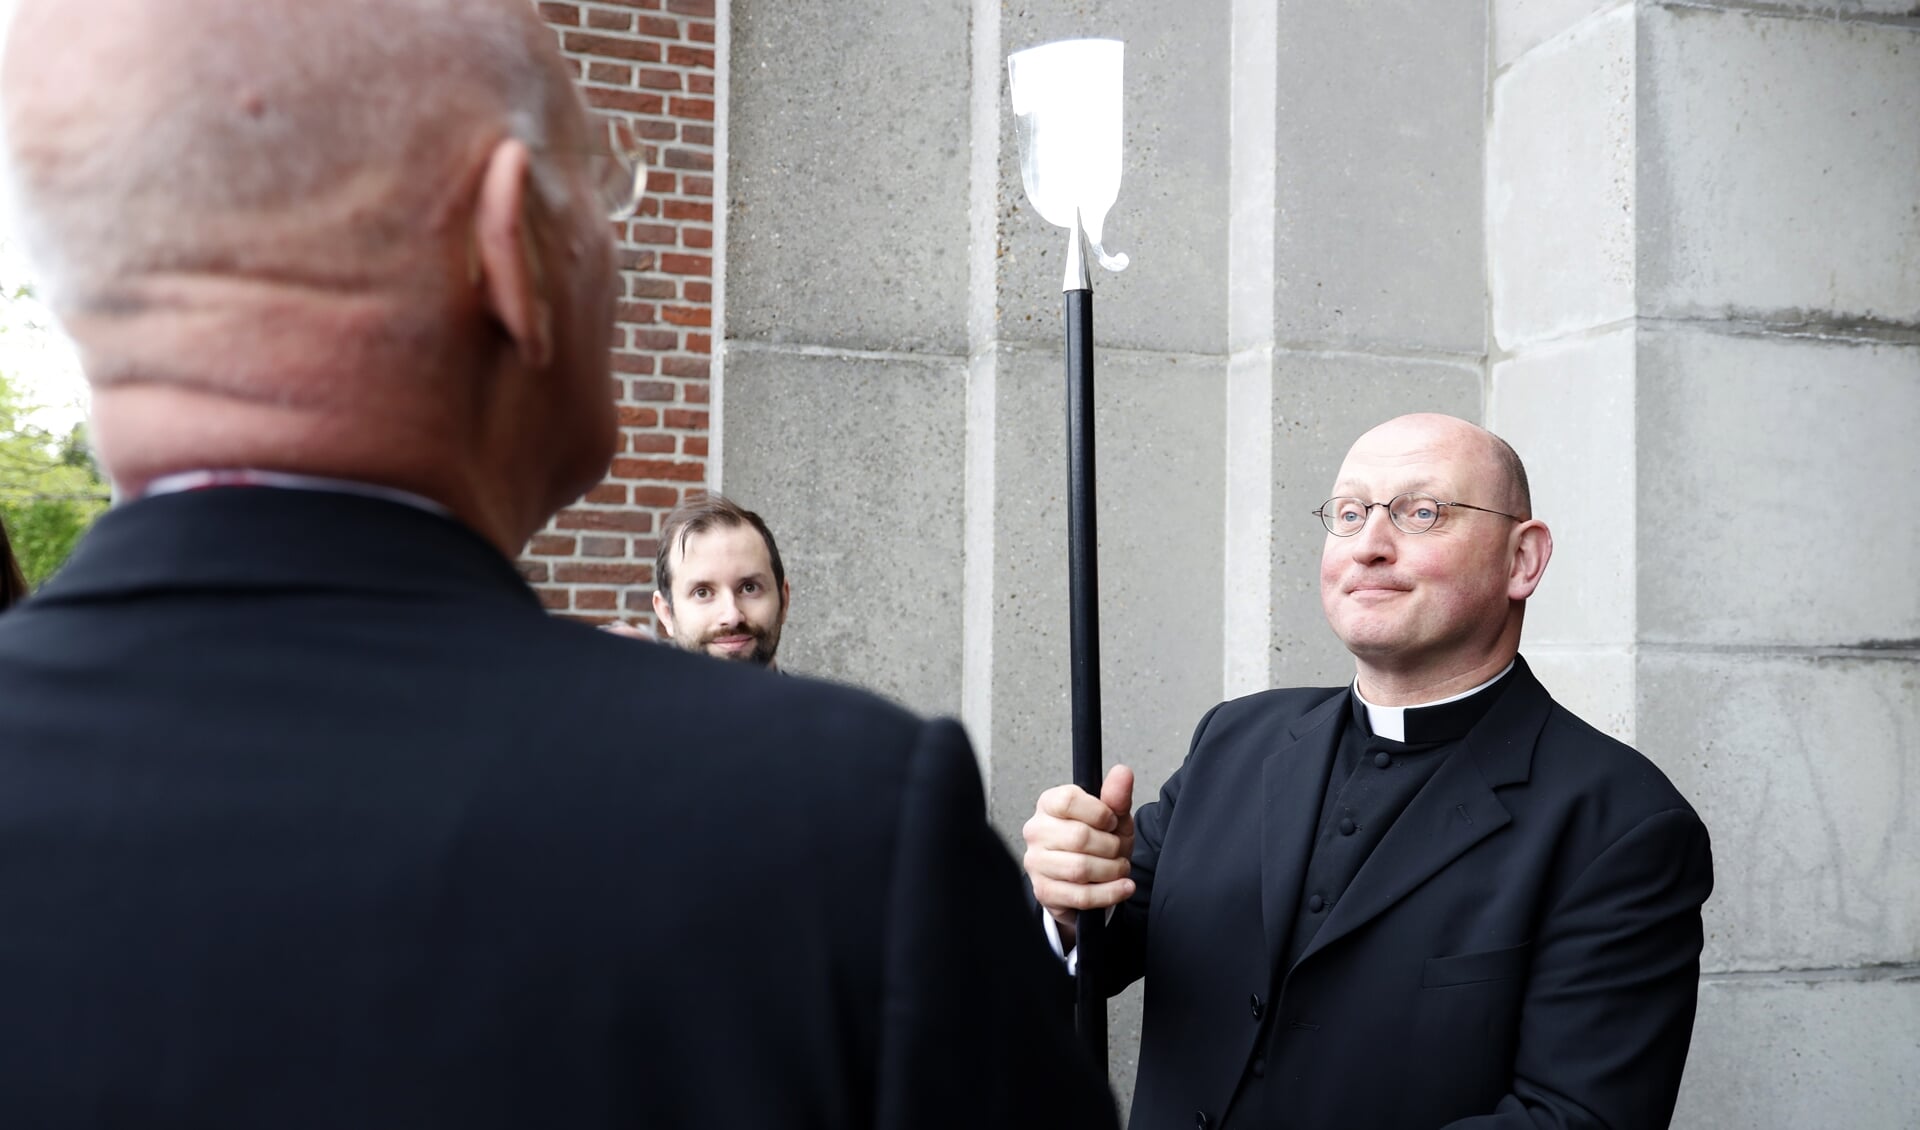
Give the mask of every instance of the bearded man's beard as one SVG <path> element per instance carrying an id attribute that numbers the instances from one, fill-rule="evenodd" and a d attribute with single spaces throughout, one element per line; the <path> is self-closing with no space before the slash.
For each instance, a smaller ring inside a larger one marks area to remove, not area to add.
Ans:
<path id="1" fill-rule="evenodd" d="M 752 624 L 744 624 L 737 627 L 709 632 L 697 641 L 696 650 L 718 657 L 768 667 L 774 660 L 779 642 L 777 631 Z M 715 640 L 728 636 L 744 635 L 751 637 L 754 643 L 752 651 L 744 655 L 735 656 L 718 653 L 710 649 Z"/>

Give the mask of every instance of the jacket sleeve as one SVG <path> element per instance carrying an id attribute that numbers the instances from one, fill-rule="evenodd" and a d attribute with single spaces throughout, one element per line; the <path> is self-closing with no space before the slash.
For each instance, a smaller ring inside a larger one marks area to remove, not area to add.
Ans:
<path id="1" fill-rule="evenodd" d="M 1100 990 L 1108 997 L 1114 996 L 1144 975 L 1148 929 L 1158 857 L 1177 805 L 1183 780 L 1208 728 L 1220 708 L 1217 704 L 1197 724 L 1186 761 L 1167 779 L 1156 801 L 1139 806 L 1135 814 L 1135 844 L 1131 859 L 1130 877 L 1136 882 L 1135 894 L 1117 908 L 1104 936 L 1107 951 L 1100 976 Z"/>
<path id="2" fill-rule="evenodd" d="M 985 819 L 984 795 L 969 744 L 957 724 L 943 719 L 924 725 L 910 758 L 899 806 L 896 844 L 883 911 L 883 962 L 876 1122 L 887 1130 L 990 1127 L 1109 1130 L 1117 1125 L 1114 1103 L 1105 1079 L 1090 1065 L 1057 1006 L 1059 966 L 1028 912 L 1017 867 Z"/>
<path id="3" fill-rule="evenodd" d="M 1524 1128 L 1651 1130 L 1669 1126 L 1693 1027 L 1703 935 L 1700 910 L 1713 885 L 1708 833 L 1693 811 L 1676 808 L 1647 818 L 1601 852 L 1584 870 L 1542 922 L 1521 1013 L 1512 1089 L 1491 1114 L 1450 1122 L 1444 1130 L 1520 1130 Z"/>

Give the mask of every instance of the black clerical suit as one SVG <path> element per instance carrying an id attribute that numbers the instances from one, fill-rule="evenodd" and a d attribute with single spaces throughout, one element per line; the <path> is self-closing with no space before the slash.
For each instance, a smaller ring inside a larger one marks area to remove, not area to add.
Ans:
<path id="1" fill-rule="evenodd" d="M 1294 1130 L 1414 1130 L 1541 1127 L 1647 1130 L 1668 1125 L 1690 1039 L 1702 937 L 1699 909 L 1712 887 L 1707 832 L 1689 805 L 1650 762 L 1557 706 L 1521 661 L 1502 679 L 1465 702 L 1408 714 L 1408 743 L 1374 738 L 1349 688 L 1278 690 L 1220 704 L 1200 723 L 1186 762 L 1136 815 L 1135 896 L 1117 910 L 1111 929 L 1108 993 L 1145 976 L 1145 1017 L 1130 1130 L 1284 1127 Z"/>
<path id="2" fill-rule="evenodd" d="M 229 487 L 146 499 L 108 513 L 42 595 L 0 621 L 0 1125 L 25 1128 L 569 1127 L 1112 1127 L 1111 1097 L 1044 1004 L 1052 961 L 1026 921 L 1016 868 L 986 824 L 976 765 L 956 724 L 922 721 L 867 695 L 609 635 L 547 616 L 507 559 L 452 520 L 389 501 L 331 493 Z"/>

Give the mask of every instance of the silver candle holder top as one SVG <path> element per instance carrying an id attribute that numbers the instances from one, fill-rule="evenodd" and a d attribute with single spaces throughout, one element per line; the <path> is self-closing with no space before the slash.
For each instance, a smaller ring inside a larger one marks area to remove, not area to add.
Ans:
<path id="1" fill-rule="evenodd" d="M 1103 220 L 1116 200 L 1121 179 L 1123 42 L 1110 39 L 1078 39 L 1053 42 L 1017 52 L 1008 57 L 1012 107 L 1017 117 L 1023 182 L 1029 201 L 1045 220 L 1070 231 L 1064 288 L 1068 290 L 1091 288 L 1086 259 L 1086 242 L 1103 267 L 1118 273 L 1130 263 L 1126 254 L 1109 254 L 1102 245 Z"/>

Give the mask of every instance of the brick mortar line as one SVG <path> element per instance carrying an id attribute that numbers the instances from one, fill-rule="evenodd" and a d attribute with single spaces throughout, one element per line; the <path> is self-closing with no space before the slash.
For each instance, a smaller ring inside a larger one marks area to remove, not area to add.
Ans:
<path id="1" fill-rule="evenodd" d="M 641 86 L 636 83 L 620 85 L 583 78 L 576 79 L 576 85 L 584 90 L 595 90 L 626 94 L 652 94 L 662 97 L 677 97 L 713 100 L 713 95 L 683 90 Z M 615 111 L 640 116 L 650 116 L 697 124 L 710 124 L 710 119 L 696 118 L 681 118 L 662 112 L 652 116 L 640 111 Z M 711 71 L 704 68 L 699 68 L 688 70 L 682 67 L 671 67 L 662 65 L 650 69 L 663 70 L 679 70 L 688 75 L 711 75 Z M 584 56 L 589 60 L 599 60 L 599 56 Z"/>
<path id="2" fill-rule="evenodd" d="M 654 62 L 613 57 L 585 51 L 571 51 L 562 47 L 563 56 L 570 59 L 600 65 L 673 72 L 682 75 L 713 76 L 714 68 L 703 64 L 662 61 Z M 575 80 L 578 85 L 595 88 L 627 91 L 636 89 L 649 90 L 654 88 L 619 85 L 583 76 Z M 656 39 L 641 39 L 634 42 L 667 43 L 673 42 Z"/>

